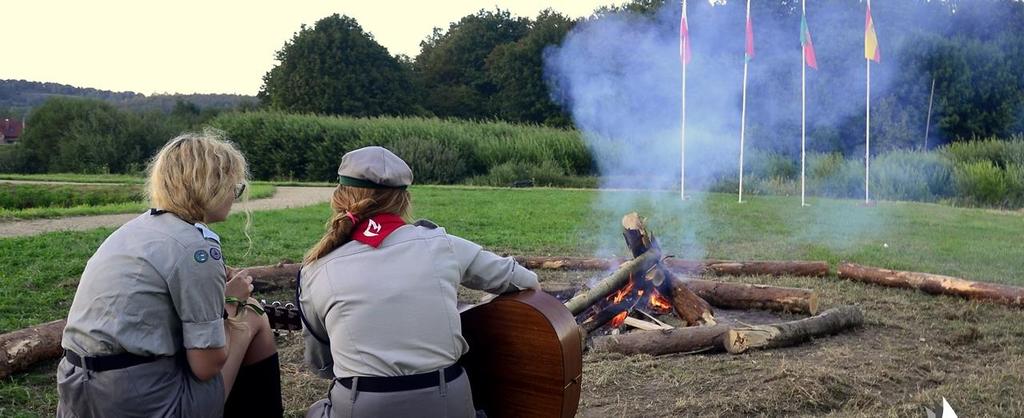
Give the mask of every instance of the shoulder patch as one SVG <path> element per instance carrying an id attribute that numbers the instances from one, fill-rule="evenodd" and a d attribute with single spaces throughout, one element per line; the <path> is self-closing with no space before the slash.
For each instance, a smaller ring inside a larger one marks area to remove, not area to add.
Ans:
<path id="1" fill-rule="evenodd" d="M 415 226 L 424 227 L 430 229 L 435 229 L 439 227 L 438 225 L 429 220 L 425 219 L 419 219 L 421 220 L 417 220 L 414 224 Z"/>
<path id="2" fill-rule="evenodd" d="M 209 256 L 207 252 L 204 250 L 197 250 L 194 254 L 194 260 L 199 263 L 204 263 L 208 260 Z"/>
<path id="3" fill-rule="evenodd" d="M 216 247 L 211 247 L 209 251 L 210 258 L 214 260 L 219 260 L 222 258 L 222 254 L 220 249 Z"/>

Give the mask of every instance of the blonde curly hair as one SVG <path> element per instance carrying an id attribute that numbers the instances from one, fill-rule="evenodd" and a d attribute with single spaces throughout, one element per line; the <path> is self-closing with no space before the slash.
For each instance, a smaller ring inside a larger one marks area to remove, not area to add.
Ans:
<path id="1" fill-rule="evenodd" d="M 247 186 L 249 176 L 247 164 L 243 155 L 232 143 L 226 140 L 224 132 L 209 127 L 199 132 L 190 132 L 182 134 L 168 142 L 156 155 L 149 164 L 146 186 L 147 197 L 152 207 L 168 211 L 190 223 L 204 222 L 207 214 L 227 201 L 235 199 L 238 188 Z M 246 210 L 246 230 L 248 230 L 250 214 Z M 247 201 L 248 191 L 241 198 Z"/>

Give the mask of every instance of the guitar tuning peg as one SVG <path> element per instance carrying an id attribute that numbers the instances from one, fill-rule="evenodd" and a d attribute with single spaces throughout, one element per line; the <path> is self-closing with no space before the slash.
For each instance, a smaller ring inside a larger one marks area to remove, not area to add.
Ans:
<path id="1" fill-rule="evenodd" d="M 287 303 L 286 305 L 285 303 L 285 308 L 290 310 L 291 309 L 295 309 L 295 305 L 292 303 Z"/>
<path id="2" fill-rule="evenodd" d="M 272 306 L 276 307 L 280 307 L 281 305 L 282 304 L 278 301 L 274 301 L 273 303 L 272 301 Z"/>
<path id="3" fill-rule="evenodd" d="M 267 303 L 266 299 L 260 299 L 261 304 L 265 304 Z"/>

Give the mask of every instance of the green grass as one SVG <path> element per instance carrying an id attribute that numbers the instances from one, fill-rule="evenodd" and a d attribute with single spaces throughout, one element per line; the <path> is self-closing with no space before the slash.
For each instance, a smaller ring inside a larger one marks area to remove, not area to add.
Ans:
<path id="1" fill-rule="evenodd" d="M 623 213 L 635 209 L 645 216 L 667 252 L 688 258 L 759 259 L 822 259 L 834 263 L 845 260 L 884 267 L 931 272 L 1002 283 L 1023 285 L 1024 217 L 1021 213 L 955 208 L 931 204 L 881 202 L 877 207 L 863 208 L 855 201 L 811 199 L 811 207 L 801 209 L 794 198 L 754 197 L 739 205 L 732 194 L 699 194 L 682 203 L 674 193 L 608 192 L 556 189 L 515 189 L 421 186 L 412 188 L 415 216 L 432 219 L 450 232 L 500 252 L 540 255 L 624 254 L 618 224 Z M 902 290 L 877 288 L 849 282 L 806 278 L 780 278 L 774 284 L 814 288 L 821 291 L 826 305 L 849 303 L 863 304 L 870 318 L 869 328 L 851 335 L 834 337 L 791 351 L 768 351 L 743 357 L 714 356 L 671 356 L 657 358 L 656 365 L 631 371 L 642 382 L 657 383 L 659 390 L 631 391 L 628 384 L 601 380 L 605 373 L 616 373 L 637 360 L 589 356 L 583 408 L 602 415 L 626 404 L 656 416 L 654 409 L 681 413 L 678 399 L 696 402 L 685 394 L 692 386 L 670 384 L 663 376 L 715 375 L 727 379 L 725 386 L 750 383 L 747 397 L 720 401 L 722 409 L 741 415 L 753 413 L 750 405 L 761 405 L 767 411 L 819 414 L 830 408 L 853 414 L 859 401 L 881 415 L 955 395 L 961 383 L 956 372 L 985 377 L 984 367 L 965 372 L 957 361 L 939 364 L 911 353 L 925 337 L 930 342 L 952 324 L 946 318 L 980 309 L 990 313 L 978 320 L 986 337 L 969 349 L 990 354 L 976 363 L 1007 360 L 1010 337 L 998 337 L 1019 320 L 1011 309 L 952 298 L 936 298 Z M 65 316 L 86 261 L 113 229 L 49 234 L 0 240 L 0 333 Z M 230 265 L 239 266 L 275 263 L 283 259 L 297 260 L 319 237 L 331 209 L 325 204 L 303 208 L 254 213 L 251 250 L 242 234 L 243 216 L 234 214 L 226 223 L 212 225 L 224 240 L 224 252 Z M 55 407 L 54 362 L 47 362 L 0 382 L 0 415 L 24 416 L 51 415 Z M 323 393 L 321 382 L 298 372 L 302 344 L 287 341 L 281 345 L 290 366 L 282 375 L 303 389 L 287 388 L 290 412 L 301 416 L 302 408 Z M 923 390 L 914 376 L 924 367 L 941 368 L 949 386 Z M 899 387 L 898 406 L 870 397 L 873 390 L 866 382 Z M 811 393 L 788 393 L 795 384 L 761 385 L 786 367 L 795 367 L 788 375 Z M 960 404 L 990 390 L 992 385 L 977 384 Z M 835 379 L 835 367 L 862 369 L 862 373 Z M 967 348 L 952 345 L 934 357 L 952 356 Z M 880 356 L 865 362 L 878 365 L 866 368 L 854 359 Z M 1020 387 L 1019 376 L 1006 384 L 1012 391 Z M 910 364 L 897 372 L 889 367 L 894 364 Z M 1013 397 L 1002 393 L 994 401 L 1003 402 Z M 784 403 L 778 399 L 797 399 L 800 405 Z M 743 367 L 744 375 L 735 374 L 736 367 Z M 840 398 L 830 398 L 841 388 Z"/>
<path id="2" fill-rule="evenodd" d="M 139 212 L 148 207 L 144 201 L 134 200 L 123 202 L 107 203 L 94 205 L 84 204 L 67 207 L 57 206 L 51 206 L 31 207 L 22 209 L 6 208 L 0 207 L 0 221 L 21 220 L 64 217 L 130 213 Z M 249 186 L 250 200 L 272 197 L 276 190 L 276 186 L 263 183 L 259 183 Z M 5 184 L 0 184 L 0 190 L 13 186 L 22 189 L 37 189 L 42 186 L 19 184 L 15 185 Z M 138 187 L 136 184 L 128 187 Z M 75 188 L 81 189 L 82 185 Z M 65 188 L 70 186 L 60 186 Z"/>
<path id="3" fill-rule="evenodd" d="M 953 208 L 930 204 L 881 202 L 877 207 L 865 208 L 852 201 L 811 199 L 812 206 L 801 210 L 794 199 L 765 197 L 738 204 L 731 195 L 707 194 L 682 202 L 672 193 L 609 192 L 603 195 L 589 190 L 538 189 L 500 189 L 420 186 L 412 189 L 415 216 L 432 219 L 450 232 L 500 252 L 520 254 L 619 255 L 624 253 L 619 231 L 622 213 L 635 209 L 648 218 L 667 253 L 686 258 L 754 259 L 817 259 L 834 264 L 845 260 L 876 266 L 952 275 L 977 280 L 1022 285 L 1024 220 L 1020 213 Z M 37 236 L 0 239 L 0 318 L 0 333 L 64 316 L 86 261 L 111 230 L 103 229 L 90 231 L 50 233 Z M 224 250 L 230 264 L 238 266 L 276 263 L 283 259 L 298 260 L 320 236 L 330 208 L 323 204 L 300 209 L 254 212 L 252 234 L 254 242 L 250 250 L 242 234 L 243 216 L 237 215 L 214 227 L 224 239 Z"/>

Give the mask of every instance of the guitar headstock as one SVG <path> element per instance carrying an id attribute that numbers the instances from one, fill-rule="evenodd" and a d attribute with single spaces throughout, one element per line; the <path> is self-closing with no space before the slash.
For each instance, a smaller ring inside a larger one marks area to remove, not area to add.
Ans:
<path id="1" fill-rule="evenodd" d="M 291 302 L 282 304 L 278 301 L 268 302 L 264 300 L 260 302 L 270 323 L 271 328 L 277 330 L 302 330 L 302 324 L 298 309 Z"/>

